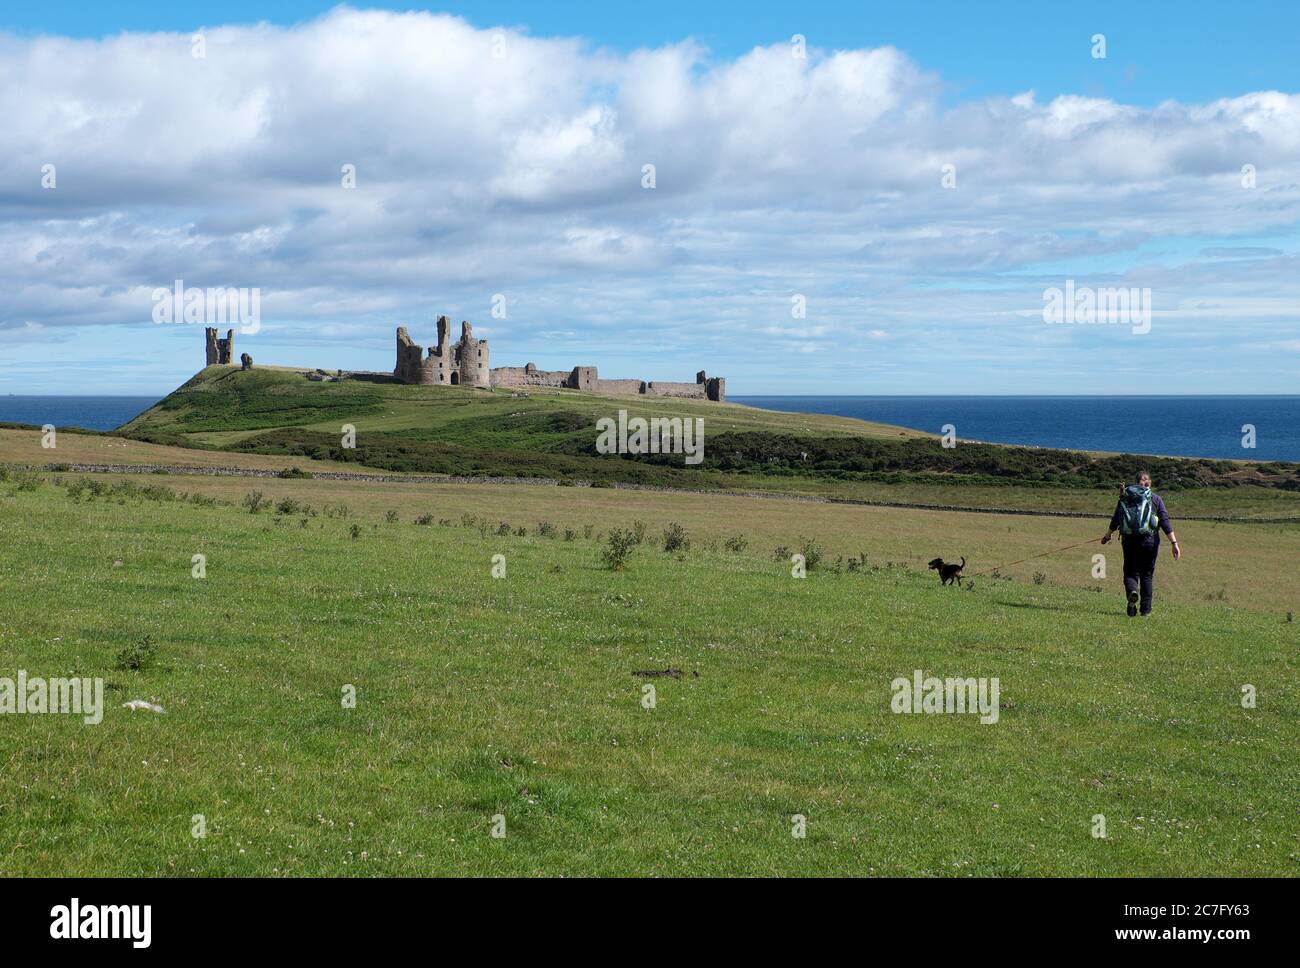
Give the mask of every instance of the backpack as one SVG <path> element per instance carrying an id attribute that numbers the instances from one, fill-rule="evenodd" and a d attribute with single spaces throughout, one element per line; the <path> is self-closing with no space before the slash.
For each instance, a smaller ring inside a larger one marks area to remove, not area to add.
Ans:
<path id="1" fill-rule="evenodd" d="M 1120 527 L 1121 533 L 1127 535 L 1134 534 L 1147 535 L 1155 532 L 1158 522 L 1153 506 L 1151 490 L 1136 484 L 1127 486 L 1120 501 L 1121 516 Z"/>

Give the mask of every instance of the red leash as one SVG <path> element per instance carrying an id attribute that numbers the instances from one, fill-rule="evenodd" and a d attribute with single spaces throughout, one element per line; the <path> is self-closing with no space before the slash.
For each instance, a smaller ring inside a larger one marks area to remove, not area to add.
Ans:
<path id="1" fill-rule="evenodd" d="M 1015 561 L 998 565 L 994 567 L 965 577 L 973 578 L 981 576 L 997 570 L 1041 557 L 1080 547 L 1101 541 L 1099 537 L 1087 541 L 1060 548 L 1050 550 Z"/>

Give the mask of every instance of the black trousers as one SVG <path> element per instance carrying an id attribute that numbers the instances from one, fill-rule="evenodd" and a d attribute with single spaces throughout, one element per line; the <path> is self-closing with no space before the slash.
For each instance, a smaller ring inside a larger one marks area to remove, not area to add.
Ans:
<path id="1" fill-rule="evenodd" d="M 1153 596 L 1154 572 L 1159 550 L 1159 543 L 1155 541 L 1145 541 L 1141 539 L 1125 539 L 1122 543 L 1124 557 L 1123 570 L 1126 595 L 1137 591 L 1140 596 L 1140 614 L 1145 615 L 1151 614 Z"/>

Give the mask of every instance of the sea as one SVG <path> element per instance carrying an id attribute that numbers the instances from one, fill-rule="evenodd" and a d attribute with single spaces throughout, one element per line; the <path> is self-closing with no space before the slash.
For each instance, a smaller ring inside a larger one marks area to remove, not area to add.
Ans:
<path id="1" fill-rule="evenodd" d="M 0 423 L 9 422 L 37 425 L 51 424 L 57 427 L 76 427 L 92 430 L 111 430 L 129 421 L 158 402 L 160 398 L 153 396 L 40 396 L 0 395 Z"/>
<path id="2" fill-rule="evenodd" d="M 958 439 L 1061 448 L 1207 458 L 1300 461 L 1300 395 L 1268 396 L 751 396 L 728 396 L 729 401 L 780 411 L 825 413 L 908 427 L 939 434 L 951 423 Z M 118 427 L 157 402 L 156 397 L 94 396 L 30 396 L 0 395 L 0 421 L 102 430 Z"/>
<path id="3" fill-rule="evenodd" d="M 1300 395 L 1254 396 L 727 396 L 730 401 L 773 410 L 834 414 L 942 434 L 946 425 L 953 425 L 957 439 L 1049 447 L 1156 455 L 1231 459 L 1300 461 Z"/>

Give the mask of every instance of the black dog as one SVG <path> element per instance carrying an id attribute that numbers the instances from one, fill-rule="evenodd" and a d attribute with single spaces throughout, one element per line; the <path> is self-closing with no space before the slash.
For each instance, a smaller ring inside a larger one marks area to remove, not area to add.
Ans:
<path id="1" fill-rule="evenodd" d="M 942 558 L 933 559 L 928 565 L 929 569 L 938 570 L 942 586 L 951 583 L 956 587 L 960 585 L 960 581 L 966 560 L 963 556 L 960 564 L 945 563 Z"/>

